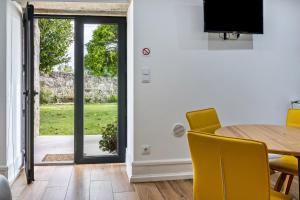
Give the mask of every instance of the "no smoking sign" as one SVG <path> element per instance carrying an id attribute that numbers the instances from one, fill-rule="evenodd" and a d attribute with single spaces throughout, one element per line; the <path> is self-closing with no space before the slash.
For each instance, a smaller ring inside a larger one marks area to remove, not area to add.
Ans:
<path id="1" fill-rule="evenodd" d="M 145 56 L 150 56 L 151 54 L 151 49 L 149 48 L 143 48 L 142 50 L 142 54 Z"/>

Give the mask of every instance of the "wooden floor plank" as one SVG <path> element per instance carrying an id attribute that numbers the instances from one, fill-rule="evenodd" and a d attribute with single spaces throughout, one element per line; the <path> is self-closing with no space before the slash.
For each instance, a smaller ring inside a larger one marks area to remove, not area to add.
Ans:
<path id="1" fill-rule="evenodd" d="M 91 167 L 88 165 L 77 165 L 75 166 L 74 166 L 72 175 L 70 180 L 68 189 L 67 191 L 66 200 L 75 200 L 73 199 L 88 200 L 89 198 L 90 183 L 91 173 Z"/>
<path id="2" fill-rule="evenodd" d="M 22 171 L 19 176 L 14 182 L 12 185 L 12 193 L 13 199 L 18 199 L 24 190 L 25 190 L 27 186 L 27 182 L 26 178 L 25 173 L 26 172 Z"/>
<path id="3" fill-rule="evenodd" d="M 192 181 L 188 180 L 178 180 L 176 181 L 169 181 L 170 186 L 172 187 L 174 191 L 175 191 L 184 199 L 188 199 L 192 200 L 193 198 L 193 186 Z"/>
<path id="4" fill-rule="evenodd" d="M 41 200 L 43 196 L 43 195 L 46 190 L 48 183 L 47 181 L 36 181 L 30 185 L 29 184 L 23 192 L 18 199 L 21 200 Z"/>
<path id="5" fill-rule="evenodd" d="M 124 165 L 76 165 L 72 166 L 37 167 L 35 172 L 38 179 L 31 184 L 27 186 L 25 173 L 23 171 L 20 176 L 12 185 L 13 200 L 42 200 L 46 199 L 58 200 L 62 199 L 71 200 L 92 200 L 96 199 L 107 200 L 187 200 L 193 200 L 193 184 L 192 180 L 183 180 L 143 183 L 129 184 Z M 290 192 L 290 196 L 297 200 L 298 200 L 298 178 L 295 176 Z M 273 186 L 279 173 L 274 173 L 271 178 Z"/>
<path id="6" fill-rule="evenodd" d="M 161 181 L 163 182 L 159 182 L 155 183 L 156 186 L 162 195 L 164 199 L 181 200 L 189 200 L 189 197 L 180 191 L 175 189 L 175 188 L 171 186 L 170 182 L 166 181 Z M 192 200 L 191 198 L 190 200 Z"/>
<path id="7" fill-rule="evenodd" d="M 35 180 L 38 181 L 48 181 L 52 176 L 54 172 L 55 168 L 55 166 L 35 166 Z"/>
<path id="8" fill-rule="evenodd" d="M 140 200 L 164 200 L 163 196 L 157 188 L 155 184 L 156 183 L 136 183 L 138 184 L 134 184 L 135 190 L 136 191 L 138 196 Z"/>
<path id="9" fill-rule="evenodd" d="M 67 187 L 47 187 L 45 192 L 42 198 L 42 200 L 64 200 L 66 195 L 67 189 Z"/>
<path id="10" fill-rule="evenodd" d="M 109 181 L 111 180 L 110 177 L 112 173 L 113 173 L 115 168 L 113 166 L 109 165 L 105 165 L 95 164 L 97 165 L 93 165 L 91 169 L 91 181 Z"/>
<path id="11" fill-rule="evenodd" d="M 52 176 L 50 178 L 49 176 L 48 187 L 67 187 L 69 183 L 72 174 L 73 168 L 73 166 L 55 166 L 54 172 L 50 175 Z"/>
<path id="12" fill-rule="evenodd" d="M 120 193 L 114 193 L 114 200 L 139 200 L 139 199 L 136 193 L 134 192 L 122 192 Z"/>
<path id="13" fill-rule="evenodd" d="M 110 181 L 92 181 L 90 187 L 90 200 L 113 200 L 113 193 L 112 186 Z"/>
<path id="14" fill-rule="evenodd" d="M 133 184 L 130 183 L 128 178 L 127 174 L 125 174 L 121 167 L 122 166 L 116 166 L 112 174 L 111 172 L 110 178 L 112 183 L 113 191 L 113 192 L 117 193 L 126 192 L 134 192 L 134 189 Z"/>

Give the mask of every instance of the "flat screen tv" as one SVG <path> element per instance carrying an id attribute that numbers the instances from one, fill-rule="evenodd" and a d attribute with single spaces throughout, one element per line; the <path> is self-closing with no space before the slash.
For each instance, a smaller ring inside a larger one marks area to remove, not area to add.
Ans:
<path id="1" fill-rule="evenodd" d="M 204 32 L 228 33 L 233 32 L 242 33 L 259 34 L 263 34 L 263 0 L 204 0 Z"/>

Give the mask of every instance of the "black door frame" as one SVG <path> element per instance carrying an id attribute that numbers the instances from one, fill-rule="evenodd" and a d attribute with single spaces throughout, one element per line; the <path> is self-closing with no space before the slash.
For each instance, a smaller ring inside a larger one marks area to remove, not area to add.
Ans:
<path id="1" fill-rule="evenodd" d="M 126 97 L 127 84 L 126 55 L 126 17 L 79 17 L 75 19 L 75 82 L 75 145 L 75 163 L 118 163 L 125 162 L 126 146 L 126 120 L 127 116 Z M 119 57 L 118 64 L 118 142 L 117 155 L 97 156 L 85 156 L 83 151 L 84 147 L 84 66 L 84 24 L 118 24 L 118 59 Z"/>
<path id="2" fill-rule="evenodd" d="M 24 161 L 26 177 L 28 185 L 34 181 L 34 98 L 37 93 L 35 92 L 34 87 L 34 7 L 28 3 L 24 11 L 23 20 L 23 64 L 22 77 L 23 103 L 24 107 L 22 111 L 22 117 L 23 115 L 22 124 L 22 128 L 24 132 L 25 138 L 24 136 L 25 141 L 24 148 Z"/>
<path id="3" fill-rule="evenodd" d="M 74 162 L 77 164 L 110 163 L 121 163 L 125 162 L 126 155 L 127 137 L 127 22 L 126 17 L 117 17 L 95 16 L 86 16 L 52 15 L 45 15 L 35 14 L 34 18 L 70 19 L 74 20 L 74 39 L 75 43 L 74 48 L 75 54 L 75 63 L 74 98 L 75 96 L 74 107 Z M 83 156 L 83 152 L 84 144 L 83 140 L 84 134 L 84 121 L 83 117 L 84 111 L 83 107 L 84 105 L 84 96 L 83 57 L 84 46 L 83 35 L 83 24 L 118 24 L 119 40 L 118 52 L 119 54 L 118 81 L 118 148 L 117 155 L 103 156 Z"/>

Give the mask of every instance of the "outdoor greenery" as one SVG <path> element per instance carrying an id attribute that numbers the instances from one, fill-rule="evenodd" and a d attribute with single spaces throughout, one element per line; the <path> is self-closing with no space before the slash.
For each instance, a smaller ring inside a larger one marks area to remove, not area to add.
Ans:
<path id="1" fill-rule="evenodd" d="M 74 69 L 68 65 L 71 59 L 68 53 L 70 46 L 73 41 L 73 31 L 72 20 L 66 19 L 39 19 L 39 26 L 41 35 L 40 40 L 40 72 L 46 74 L 53 74 L 54 69 L 64 73 L 69 73 Z M 102 139 L 99 142 L 99 148 L 103 151 L 107 151 L 111 153 L 115 152 L 117 148 L 117 135 L 118 103 L 118 96 L 113 93 L 101 98 L 92 98 L 94 95 L 85 96 L 84 117 L 84 134 L 89 135 L 102 135 Z M 99 25 L 93 33 L 92 38 L 86 45 L 86 54 L 84 58 L 84 63 L 86 70 L 86 74 L 98 77 L 107 77 L 116 78 L 118 71 L 118 25 Z M 41 86 L 40 95 L 40 126 L 39 133 L 41 136 L 48 135 L 74 135 L 74 105 L 70 102 L 74 102 L 74 97 L 70 97 L 66 95 L 58 95 L 45 86 Z M 97 96 L 99 91 L 95 91 Z"/>
<path id="2" fill-rule="evenodd" d="M 103 151 L 107 151 L 110 153 L 115 153 L 117 149 L 117 130 L 118 130 L 117 126 L 117 122 L 113 122 L 115 123 L 107 124 L 107 126 L 105 127 L 103 127 L 102 134 L 102 138 L 99 142 L 99 148 Z"/>
<path id="3" fill-rule="evenodd" d="M 40 110 L 40 135 L 74 135 L 74 105 L 70 104 L 61 104 L 63 105 L 55 104 L 49 105 L 41 105 Z M 84 124 L 85 134 L 90 135 L 95 135 L 102 134 L 103 127 L 106 127 L 107 125 L 115 122 L 117 118 L 117 103 L 111 103 L 109 104 L 88 104 L 84 106 Z"/>
<path id="4" fill-rule="evenodd" d="M 52 91 L 52 90 L 45 87 L 41 87 L 40 93 L 39 98 L 40 96 L 40 104 L 43 105 L 53 104 L 64 103 L 72 103 L 74 102 L 74 98 L 73 96 L 55 95 Z M 111 95 L 104 98 L 103 99 L 97 98 L 93 98 L 89 96 L 86 96 L 84 97 L 85 103 L 89 104 L 102 103 L 117 103 L 118 101 L 118 96 L 116 95 Z"/>
<path id="5" fill-rule="evenodd" d="M 39 98 L 40 96 L 40 104 L 44 104 L 57 103 L 57 97 L 53 95 L 52 91 L 49 89 L 42 87 L 41 88 L 40 93 Z"/>
<path id="6" fill-rule="evenodd" d="M 84 63 L 86 68 L 91 75 L 98 76 L 113 77 L 117 75 L 118 55 L 118 50 L 117 46 L 118 42 L 118 25 L 99 25 L 97 29 L 93 33 L 92 39 L 86 44 L 87 51 L 87 55 L 85 56 Z"/>
<path id="7" fill-rule="evenodd" d="M 40 71 L 44 73 L 48 74 L 52 72 L 55 66 L 62 65 L 67 65 L 71 59 L 68 54 L 68 50 L 73 40 L 73 28 L 70 19 L 47 19 L 39 19 L 38 24 L 39 22 L 40 34 Z M 68 66 L 65 67 L 68 68 Z"/>

